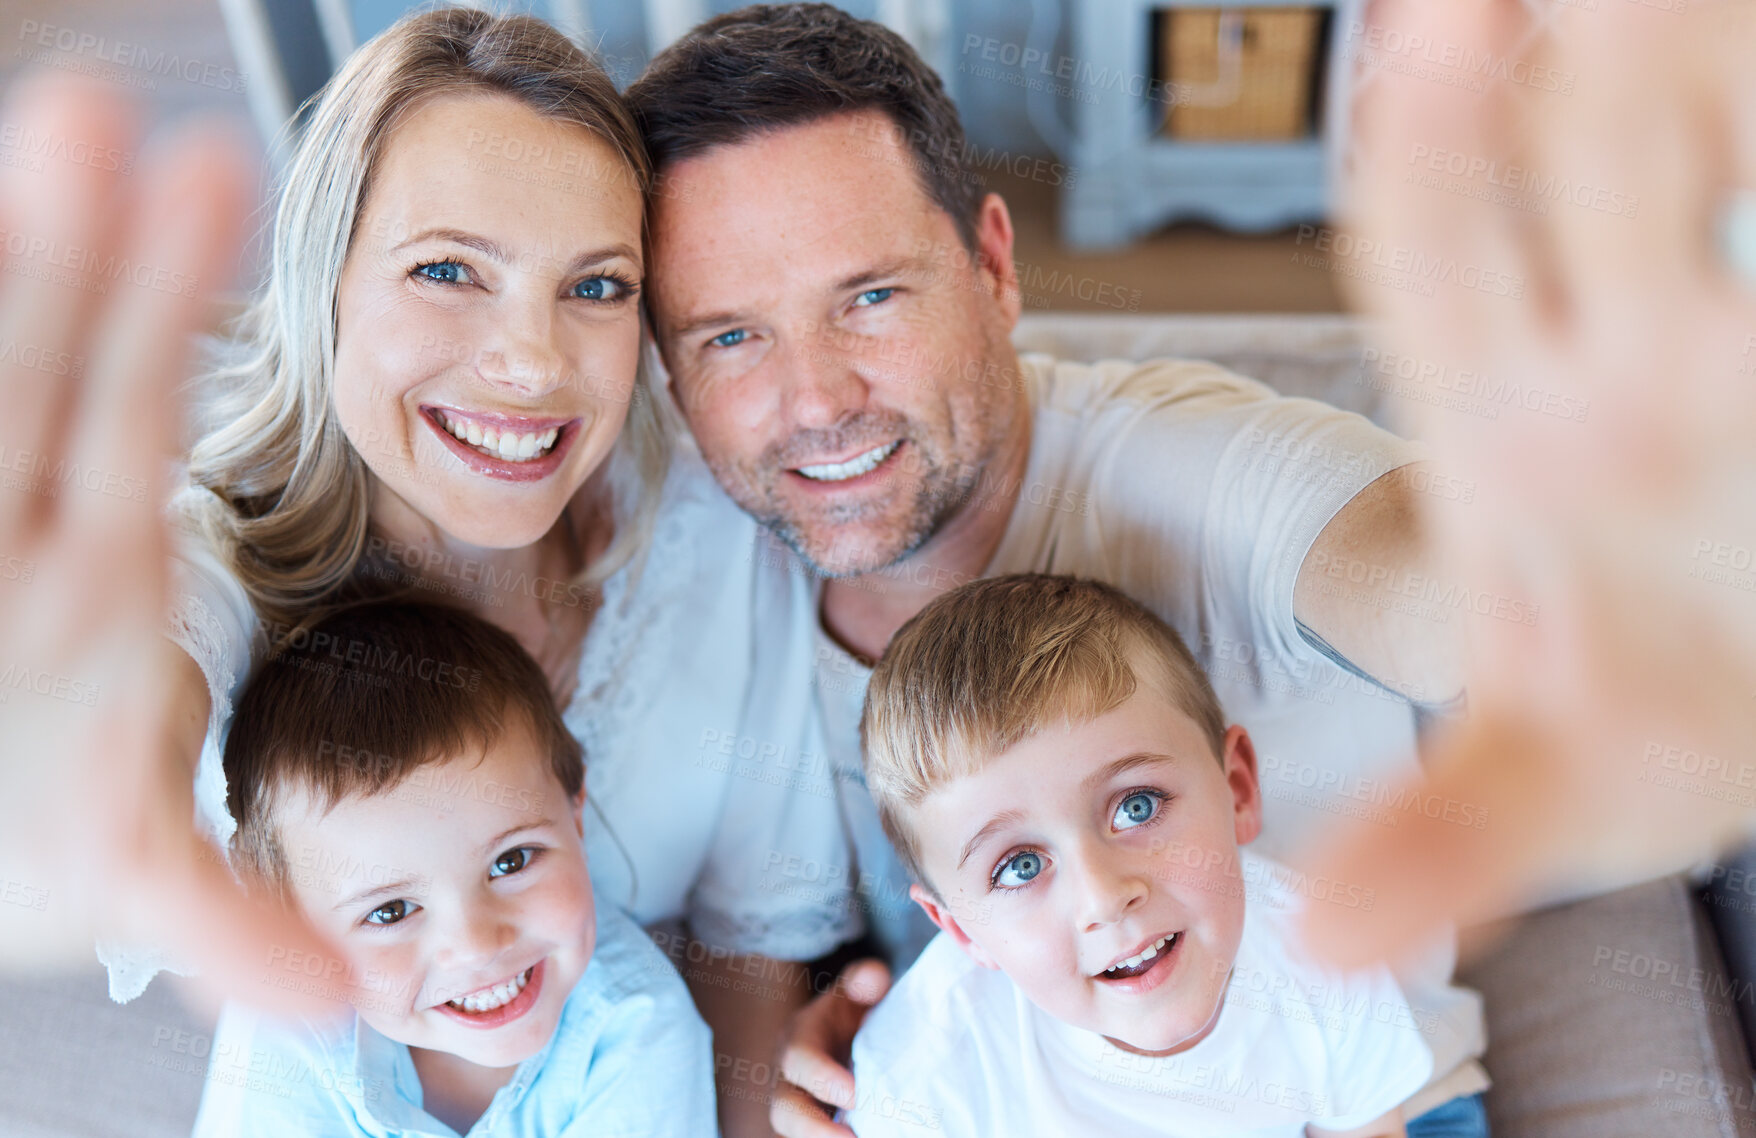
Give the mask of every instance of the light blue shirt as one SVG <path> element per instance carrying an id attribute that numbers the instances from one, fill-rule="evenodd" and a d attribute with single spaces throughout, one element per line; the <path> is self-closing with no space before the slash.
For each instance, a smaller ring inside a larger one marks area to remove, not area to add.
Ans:
<path id="1" fill-rule="evenodd" d="M 637 925 L 607 904 L 597 908 L 597 943 L 591 960 L 563 1007 L 555 1035 L 544 1049 L 521 1064 L 469 1133 L 469 1138 L 561 1138 L 565 1136 L 714 1138 L 717 1134 L 711 1064 L 711 1037 L 675 970 Z M 424 1111 L 422 1090 L 408 1046 L 385 1037 L 354 1016 L 333 1026 L 274 1020 L 234 1004 L 225 1007 L 208 1060 L 208 1083 L 193 1134 L 199 1138 L 456 1138 L 456 1131 Z"/>

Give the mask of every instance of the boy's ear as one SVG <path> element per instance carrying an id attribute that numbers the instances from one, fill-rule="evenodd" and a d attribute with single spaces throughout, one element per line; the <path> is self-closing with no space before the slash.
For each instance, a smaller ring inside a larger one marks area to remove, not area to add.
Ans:
<path id="1" fill-rule="evenodd" d="M 945 933 L 968 955 L 978 964 L 988 969 L 999 970 L 999 966 L 990 955 L 969 937 L 960 921 L 953 913 L 950 907 L 934 894 L 919 884 L 911 884 L 909 893 L 911 898 L 920 905 L 932 922 Z M 978 918 L 978 914 L 972 912 L 968 915 L 971 920 Z"/>
<path id="2" fill-rule="evenodd" d="M 1222 742 L 1222 762 L 1226 779 L 1233 796 L 1235 839 L 1239 845 L 1246 845 L 1260 835 L 1262 825 L 1262 802 L 1257 770 L 1257 761 L 1252 741 L 1243 726 L 1231 725 Z"/>
<path id="3" fill-rule="evenodd" d="M 573 797 L 573 816 L 579 836 L 583 839 L 583 811 L 586 801 L 586 790 L 582 781 L 580 790 Z"/>

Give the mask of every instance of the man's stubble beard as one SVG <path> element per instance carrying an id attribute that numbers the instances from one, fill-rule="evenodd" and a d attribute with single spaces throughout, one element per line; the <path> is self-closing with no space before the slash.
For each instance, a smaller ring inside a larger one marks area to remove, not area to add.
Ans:
<path id="1" fill-rule="evenodd" d="M 862 553 L 862 547 L 811 541 L 810 530 L 835 527 L 883 516 L 894 501 L 890 498 L 850 509 L 830 511 L 812 526 L 781 511 L 773 483 L 787 473 L 784 469 L 761 483 L 722 463 L 708 463 L 720 486 L 738 485 L 746 491 L 731 495 L 745 511 L 791 549 L 815 576 L 842 580 L 884 570 L 914 554 L 933 537 L 963 504 L 973 501 L 973 492 L 980 484 L 985 464 L 968 464 L 959 474 L 925 453 L 912 435 L 904 444 L 920 453 L 922 466 L 913 502 L 899 525 L 891 531 L 896 536 L 864 546 L 865 557 L 843 562 L 841 555 Z"/>

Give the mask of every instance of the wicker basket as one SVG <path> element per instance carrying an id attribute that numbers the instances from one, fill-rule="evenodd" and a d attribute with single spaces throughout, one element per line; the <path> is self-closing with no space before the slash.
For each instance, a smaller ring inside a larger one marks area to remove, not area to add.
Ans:
<path id="1" fill-rule="evenodd" d="M 1165 120 L 1164 133 L 1179 140 L 1248 141 L 1299 139 L 1312 133 L 1311 102 L 1319 59 L 1318 47 L 1323 13 L 1320 8 L 1179 8 L 1164 10 L 1161 19 L 1160 70 L 1173 86 L 1173 101 Z"/>

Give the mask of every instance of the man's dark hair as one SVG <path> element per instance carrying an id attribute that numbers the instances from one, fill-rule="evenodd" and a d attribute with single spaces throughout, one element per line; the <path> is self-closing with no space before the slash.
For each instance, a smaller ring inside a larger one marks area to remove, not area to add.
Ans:
<path id="1" fill-rule="evenodd" d="M 878 23 L 858 19 L 827 3 L 751 5 L 704 22 L 661 52 L 626 93 L 660 179 L 673 164 L 721 145 L 734 145 L 761 133 L 804 124 L 833 114 L 874 110 L 885 114 L 910 153 L 924 190 L 952 219 L 967 249 L 976 250 L 976 222 L 984 190 L 978 175 L 966 165 L 967 146 L 959 117 L 938 76 L 901 37 Z"/>
<path id="2" fill-rule="evenodd" d="M 276 891 L 287 889 L 289 869 L 275 821 L 275 809 L 288 793 L 303 789 L 326 809 L 349 797 L 391 792 L 422 767 L 460 758 L 486 746 L 518 721 L 529 725 L 561 789 L 571 797 L 583 786 L 583 751 L 557 711 L 544 672 L 509 633 L 463 610 L 432 602 L 392 600 L 362 603 L 338 609 L 292 634 L 257 668 L 237 706 L 224 751 L 228 806 L 238 825 L 231 847 L 238 866 Z"/>

